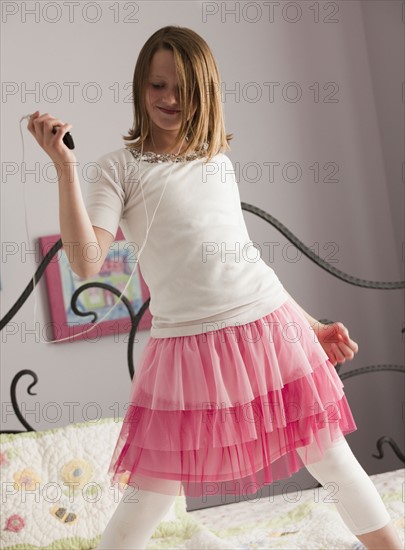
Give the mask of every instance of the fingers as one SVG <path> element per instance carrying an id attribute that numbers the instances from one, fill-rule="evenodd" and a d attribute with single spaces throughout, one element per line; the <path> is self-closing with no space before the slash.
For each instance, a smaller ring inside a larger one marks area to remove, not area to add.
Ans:
<path id="1" fill-rule="evenodd" d="M 33 133 L 36 138 L 43 138 L 44 129 L 43 126 L 43 122 L 46 118 L 52 116 L 47 113 L 40 115 L 38 110 L 32 115 L 31 116 L 28 124 L 28 128 L 31 133 Z"/>
<path id="2" fill-rule="evenodd" d="M 332 347 L 328 348 L 327 353 L 329 360 L 333 365 L 334 366 L 336 366 L 338 362 L 338 361 L 335 355 L 333 347 L 331 346 Z"/>
<path id="3" fill-rule="evenodd" d="M 352 360 L 354 357 L 355 353 L 352 349 L 352 348 L 343 343 L 339 343 L 339 344 L 335 343 L 331 344 L 331 350 L 338 363 L 343 363 L 347 360 Z"/>
<path id="4" fill-rule="evenodd" d="M 352 360 L 358 351 L 358 345 L 350 337 L 347 329 L 342 322 L 338 322 L 328 325 L 329 333 L 324 341 L 327 344 L 326 349 L 330 362 L 335 366 L 346 362 L 346 360 Z"/>
<path id="5" fill-rule="evenodd" d="M 33 122 L 35 126 L 41 128 L 42 136 L 50 139 L 53 135 L 52 130 L 54 126 L 63 126 L 63 122 L 61 120 L 46 113 L 46 114 L 40 116 L 36 118 Z"/>
<path id="6" fill-rule="evenodd" d="M 346 359 L 345 355 L 344 354 L 341 350 L 337 344 L 333 343 L 331 346 L 331 348 L 336 359 L 338 363 L 344 363 Z"/>
<path id="7" fill-rule="evenodd" d="M 52 126 L 52 131 L 54 127 L 56 129 L 55 133 L 51 132 L 58 138 L 59 137 L 63 137 L 67 131 L 69 131 L 72 127 L 73 126 L 69 123 L 64 123 L 66 124 L 58 125 L 60 124 Z"/>
<path id="8" fill-rule="evenodd" d="M 31 115 L 29 120 L 27 128 L 32 133 L 34 133 L 34 127 L 33 123 L 35 119 L 39 116 L 39 111 L 37 111 Z"/>
<path id="9" fill-rule="evenodd" d="M 49 138 L 49 131 L 53 136 L 52 131 L 53 126 L 63 127 L 64 123 L 59 119 L 47 113 L 40 115 L 37 110 L 30 118 L 28 125 L 28 129 L 38 137 L 43 139 L 46 133 Z"/>
<path id="10" fill-rule="evenodd" d="M 336 325 L 338 326 L 339 334 L 339 340 L 338 344 L 339 346 L 342 342 L 343 343 L 351 349 L 353 353 L 358 353 L 358 346 L 356 342 L 355 342 L 350 338 L 348 329 L 341 322 L 337 322 Z"/>
<path id="11" fill-rule="evenodd" d="M 52 160 L 64 158 L 67 156 L 67 147 L 63 142 L 63 138 L 66 132 L 70 130 L 73 126 L 69 123 L 66 123 L 48 113 L 40 114 L 38 110 L 29 117 L 28 129 L 34 136 L 38 143 L 51 158 Z M 72 154 L 69 149 L 69 157 L 70 159 Z M 52 132 L 54 128 L 56 131 Z"/>

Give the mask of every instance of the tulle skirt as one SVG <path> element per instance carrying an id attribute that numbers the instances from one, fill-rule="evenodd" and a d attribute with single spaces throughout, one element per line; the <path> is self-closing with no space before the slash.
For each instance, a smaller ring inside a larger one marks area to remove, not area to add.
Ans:
<path id="1" fill-rule="evenodd" d="M 118 483 L 120 488 L 131 485 L 138 489 L 170 494 L 197 497 L 229 493 L 254 494 L 263 486 L 289 477 L 307 464 L 321 460 L 329 446 L 357 428 L 343 390 L 344 385 L 305 317 L 289 297 L 279 308 L 259 319 L 246 324 L 194 335 L 163 338 L 150 337 L 140 357 L 132 383 L 128 407 L 108 471 L 112 485 Z"/>

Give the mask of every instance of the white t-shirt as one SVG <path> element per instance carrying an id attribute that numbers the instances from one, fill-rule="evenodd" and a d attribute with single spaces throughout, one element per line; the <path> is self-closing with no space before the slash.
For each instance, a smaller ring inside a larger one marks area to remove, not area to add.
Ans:
<path id="1" fill-rule="evenodd" d="M 146 217 L 140 182 L 142 183 L 150 223 L 166 181 L 167 185 L 149 232 L 146 244 L 139 258 L 139 267 L 151 294 L 149 307 L 152 317 L 151 337 L 158 338 L 200 334 L 227 327 L 242 325 L 256 320 L 273 311 L 284 303 L 288 297 L 275 272 L 261 258 L 249 237 L 242 211 L 238 186 L 231 160 L 223 153 L 218 154 L 206 164 L 203 158 L 173 162 L 172 158 L 157 162 L 156 155 L 144 155 L 141 161 L 139 152 L 123 147 L 99 158 L 91 174 L 85 204 L 91 223 L 108 231 L 115 237 L 120 224 L 125 239 L 134 244 L 136 252 L 142 247 L 146 233 Z"/>

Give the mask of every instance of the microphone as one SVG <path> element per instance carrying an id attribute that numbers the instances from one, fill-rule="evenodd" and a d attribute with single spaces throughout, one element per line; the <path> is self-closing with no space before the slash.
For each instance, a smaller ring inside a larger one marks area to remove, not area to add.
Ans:
<path id="1" fill-rule="evenodd" d="M 64 135 L 63 140 L 64 144 L 70 149 L 73 150 L 75 147 L 73 139 L 69 131 L 67 131 Z M 56 133 L 59 126 L 53 126 L 52 131 L 53 135 L 54 134 Z"/>

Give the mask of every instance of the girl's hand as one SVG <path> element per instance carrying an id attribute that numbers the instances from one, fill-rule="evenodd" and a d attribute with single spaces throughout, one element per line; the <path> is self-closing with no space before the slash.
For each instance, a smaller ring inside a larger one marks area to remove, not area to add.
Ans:
<path id="1" fill-rule="evenodd" d="M 65 124 L 60 120 L 47 113 L 40 115 L 38 110 L 31 115 L 27 128 L 33 135 L 38 143 L 55 163 L 59 163 L 62 165 L 67 162 L 75 162 L 76 158 L 73 152 L 62 142 L 64 134 L 72 128 L 72 125 L 68 123 Z M 57 130 L 56 134 L 51 133 L 53 126 L 60 126 Z"/>
<path id="2" fill-rule="evenodd" d="M 334 322 L 336 323 L 328 324 L 318 323 L 313 327 L 318 339 L 324 350 L 327 354 L 330 361 L 335 367 L 337 363 L 345 363 L 346 360 L 351 360 L 358 351 L 358 344 L 349 338 L 349 333 L 346 327 L 340 322 Z"/>

